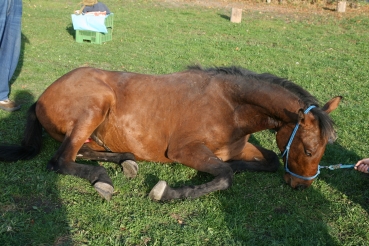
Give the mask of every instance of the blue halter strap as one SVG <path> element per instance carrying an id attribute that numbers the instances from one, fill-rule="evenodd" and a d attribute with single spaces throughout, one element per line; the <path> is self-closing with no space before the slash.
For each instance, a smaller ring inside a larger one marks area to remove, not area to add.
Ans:
<path id="1" fill-rule="evenodd" d="M 286 156 L 285 167 L 285 171 L 295 177 L 305 180 L 312 180 L 316 178 L 320 173 L 320 166 L 318 166 L 318 168 L 317 173 L 313 176 L 301 176 L 292 172 L 288 169 L 288 159 L 290 147 L 292 143 L 297 131 L 299 127 L 299 123 L 297 123 L 293 131 L 287 144 L 286 148 L 282 154 L 282 157 Z M 304 112 L 304 114 L 307 114 L 311 109 L 317 107 L 313 105 L 311 106 L 309 106 Z"/>

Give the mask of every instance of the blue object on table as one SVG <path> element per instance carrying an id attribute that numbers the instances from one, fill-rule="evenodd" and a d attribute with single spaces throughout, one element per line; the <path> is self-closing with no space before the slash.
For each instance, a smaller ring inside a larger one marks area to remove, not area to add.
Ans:
<path id="1" fill-rule="evenodd" d="M 93 31 L 103 33 L 108 33 L 108 31 L 105 25 L 105 18 L 109 15 L 103 16 L 104 15 L 99 16 L 91 15 L 78 15 L 72 14 L 72 21 L 74 30 L 78 30 Z"/>

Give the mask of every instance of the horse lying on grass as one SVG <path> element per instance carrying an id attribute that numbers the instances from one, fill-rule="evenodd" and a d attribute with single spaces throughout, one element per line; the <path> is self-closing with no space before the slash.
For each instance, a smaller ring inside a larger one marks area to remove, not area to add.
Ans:
<path id="1" fill-rule="evenodd" d="M 231 186 L 234 173 L 248 170 L 253 171 L 276 171 L 280 165 L 278 156 L 274 152 L 248 142 L 250 134 L 267 129 L 275 129 L 278 148 L 284 152 L 285 169 L 284 180 L 292 187 L 308 187 L 319 173 L 318 165 L 329 140 L 336 139 L 332 119 L 327 115 L 338 107 L 341 97 L 335 97 L 320 108 L 317 101 L 311 94 L 294 83 L 270 74 L 259 74 L 237 67 L 230 67 L 203 69 L 199 67 L 191 67 L 186 71 L 165 75 L 149 75 L 125 72 L 108 71 L 92 68 L 82 67 L 69 72 L 51 84 L 29 110 L 25 132 L 21 146 L 0 146 L 0 161 L 13 161 L 29 159 L 37 155 L 41 150 L 42 128 L 46 130 L 51 137 L 61 142 L 61 146 L 47 165 L 47 169 L 61 174 L 72 175 L 86 179 L 93 185 L 100 195 L 109 200 L 114 192 L 113 184 L 104 167 L 75 163 L 76 158 L 113 162 L 122 165 L 126 176 L 135 177 L 138 167 L 135 160 L 143 160 L 167 163 L 178 162 L 202 172 L 209 173 L 214 176 L 214 180 L 201 185 L 170 188 L 165 181 L 159 181 L 150 192 L 149 198 L 161 201 L 182 198 L 195 198 L 214 191 L 227 189 Z"/>

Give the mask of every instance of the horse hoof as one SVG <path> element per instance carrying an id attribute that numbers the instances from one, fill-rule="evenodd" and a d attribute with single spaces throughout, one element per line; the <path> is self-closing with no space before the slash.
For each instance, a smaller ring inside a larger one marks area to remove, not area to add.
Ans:
<path id="1" fill-rule="evenodd" d="M 110 201 L 114 190 L 113 186 L 110 185 L 106 183 L 100 182 L 96 182 L 94 185 L 94 187 L 101 197 L 102 197 L 108 201 Z"/>
<path id="2" fill-rule="evenodd" d="M 131 160 L 127 160 L 123 162 L 122 161 L 121 167 L 122 165 L 124 175 L 128 178 L 135 178 L 137 175 L 138 170 L 138 166 L 136 162 Z"/>
<path id="3" fill-rule="evenodd" d="M 158 201 L 162 200 L 164 194 L 169 187 L 167 183 L 164 181 L 159 181 L 153 188 L 149 194 L 149 198 L 152 200 L 154 200 Z"/>

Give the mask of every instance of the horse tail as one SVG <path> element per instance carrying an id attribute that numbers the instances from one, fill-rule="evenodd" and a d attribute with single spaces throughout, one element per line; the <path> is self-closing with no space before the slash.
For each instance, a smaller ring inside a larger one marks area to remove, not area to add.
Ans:
<path id="1" fill-rule="evenodd" d="M 30 159 L 34 157 L 40 153 L 42 142 L 42 126 L 38 119 L 36 115 L 36 103 L 34 103 L 28 111 L 27 121 L 22 142 L 21 141 L 21 146 L 11 145 L 0 145 L 0 161 L 7 161 L 11 162 L 21 160 L 25 160 Z"/>

